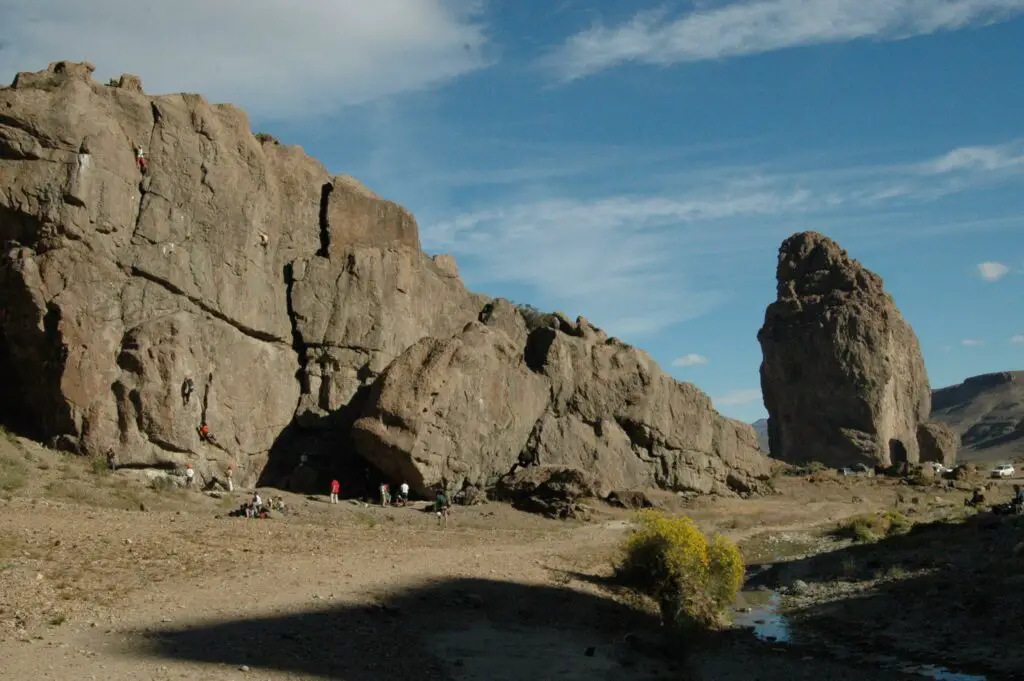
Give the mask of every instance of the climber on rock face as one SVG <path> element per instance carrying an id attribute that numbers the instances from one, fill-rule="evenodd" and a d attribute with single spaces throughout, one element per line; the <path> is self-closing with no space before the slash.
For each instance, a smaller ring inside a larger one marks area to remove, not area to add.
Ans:
<path id="1" fill-rule="evenodd" d="M 183 404 L 187 406 L 189 404 L 191 395 L 195 392 L 195 383 L 191 377 L 185 379 L 182 385 L 181 391 L 183 402 Z"/>
<path id="2" fill-rule="evenodd" d="M 143 150 L 140 145 L 135 145 L 135 154 L 137 166 L 142 173 L 146 173 L 148 169 L 148 163 Z"/>
<path id="3" fill-rule="evenodd" d="M 208 425 L 204 421 L 200 426 L 198 430 L 200 437 L 204 441 L 209 442 L 216 445 L 216 440 L 210 432 Z"/>

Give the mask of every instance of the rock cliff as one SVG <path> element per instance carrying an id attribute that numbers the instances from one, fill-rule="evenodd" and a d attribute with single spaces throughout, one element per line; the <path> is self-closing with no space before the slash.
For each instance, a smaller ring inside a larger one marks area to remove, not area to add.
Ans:
<path id="1" fill-rule="evenodd" d="M 866 269 L 830 239 L 815 232 L 803 232 L 787 238 L 780 247 L 777 270 L 777 300 L 768 306 L 758 337 L 762 349 L 761 384 L 769 419 L 770 450 L 773 456 L 794 463 L 817 461 L 840 467 L 859 463 L 886 465 L 920 461 L 918 427 L 928 419 L 931 401 L 928 379 L 918 339 L 885 290 L 881 278 Z M 929 456 L 936 457 L 934 439 L 928 440 Z"/>
<path id="2" fill-rule="evenodd" d="M 488 485 L 515 463 L 561 463 L 598 472 L 615 485 L 651 484 L 702 492 L 755 489 L 768 470 L 750 428 L 719 416 L 697 388 L 671 380 L 644 354 L 606 337 L 588 324 L 556 319 L 530 332 L 519 308 L 466 291 L 453 258 L 422 253 L 415 218 L 400 206 L 377 196 L 351 178 L 334 176 L 299 149 L 253 133 L 243 111 L 190 94 L 147 96 L 138 77 L 128 75 L 104 85 L 92 80 L 90 65 L 56 61 L 41 73 L 20 73 L 0 94 L 0 365 L 5 378 L 0 405 L 2 422 L 26 434 L 84 454 L 115 452 L 122 465 L 173 468 L 192 463 L 201 478 L 212 478 L 233 465 L 239 482 L 292 480 L 315 486 L 353 460 L 353 447 L 387 476 L 408 478 L 423 493 L 431 484 Z M 213 440 L 201 438 L 202 423 L 208 424 Z"/>

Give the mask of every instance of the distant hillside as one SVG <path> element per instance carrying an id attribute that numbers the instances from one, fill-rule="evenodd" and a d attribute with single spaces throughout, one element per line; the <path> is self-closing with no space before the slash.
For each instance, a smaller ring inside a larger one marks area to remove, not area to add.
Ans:
<path id="1" fill-rule="evenodd" d="M 759 419 L 751 424 L 755 431 L 756 431 L 759 445 L 763 452 L 769 453 L 768 419 Z"/>
<path id="2" fill-rule="evenodd" d="M 977 376 L 966 379 L 963 383 L 933 391 L 932 418 L 947 424 L 961 436 L 960 461 L 1002 461 L 1024 456 L 1024 371 L 1012 371 Z"/>
<path id="3" fill-rule="evenodd" d="M 1012 371 L 977 376 L 966 379 L 963 383 L 932 391 L 932 418 L 951 426 L 961 437 L 961 448 L 958 458 L 964 461 L 1001 462 L 1024 457 L 1024 371 Z M 751 424 L 757 433 L 761 449 L 768 453 L 767 419 L 761 419 Z"/>

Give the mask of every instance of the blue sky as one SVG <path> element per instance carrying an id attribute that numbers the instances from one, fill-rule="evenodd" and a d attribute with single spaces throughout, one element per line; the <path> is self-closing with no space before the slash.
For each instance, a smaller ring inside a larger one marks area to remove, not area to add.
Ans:
<path id="1" fill-rule="evenodd" d="M 489 0 L 177 1 L 0 0 L 0 71 L 35 70 L 59 58 L 90 59 L 101 78 L 127 71 L 141 75 L 148 92 L 194 91 L 247 108 L 256 128 L 303 147 L 337 173 L 351 174 L 417 214 L 426 250 L 455 254 L 469 287 L 573 315 L 577 314 L 645 349 L 677 377 L 700 385 L 725 413 L 748 421 L 761 417 L 756 334 L 773 294 L 777 246 L 790 233 L 811 228 L 828 234 L 880 275 L 920 337 L 933 387 L 951 384 L 978 373 L 1024 368 L 1024 0 L 711 0 L 699 2 Z"/>

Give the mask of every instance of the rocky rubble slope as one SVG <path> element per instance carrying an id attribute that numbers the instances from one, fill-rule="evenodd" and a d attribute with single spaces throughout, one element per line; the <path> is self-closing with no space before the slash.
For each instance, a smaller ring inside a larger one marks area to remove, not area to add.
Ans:
<path id="1" fill-rule="evenodd" d="M 762 348 L 761 383 L 767 412 L 771 456 L 794 463 L 817 461 L 838 467 L 861 463 L 885 466 L 931 460 L 952 462 L 957 452 L 945 425 L 927 422 L 932 404 L 929 383 L 918 339 L 885 289 L 881 278 L 850 257 L 836 242 L 816 232 L 800 232 L 786 239 L 780 247 L 777 270 L 777 300 L 768 306 L 758 339 Z"/>
<path id="2" fill-rule="evenodd" d="M 352 460 L 353 448 L 394 480 L 407 477 L 422 493 L 433 484 L 489 486 L 515 463 L 562 463 L 598 471 L 609 485 L 649 485 L 699 492 L 755 489 L 768 468 L 749 426 L 720 417 L 700 390 L 667 377 L 647 356 L 580 322 L 549 318 L 546 326 L 530 330 L 517 307 L 467 292 L 451 257 L 424 255 L 414 216 L 347 177 L 335 177 L 301 150 L 253 133 L 243 111 L 193 94 L 146 96 L 137 77 L 126 75 L 105 85 L 93 81 L 89 64 L 57 62 L 39 73 L 21 73 L 0 95 L 0 369 L 5 377 L 0 417 L 16 430 L 88 455 L 116 454 L 122 465 L 172 468 L 191 463 L 205 480 L 234 467 L 237 481 L 288 481 L 316 486 Z M 214 441 L 200 438 L 201 423 L 207 423 Z M 147 167 L 138 164 L 135 145 L 143 149 Z"/>

